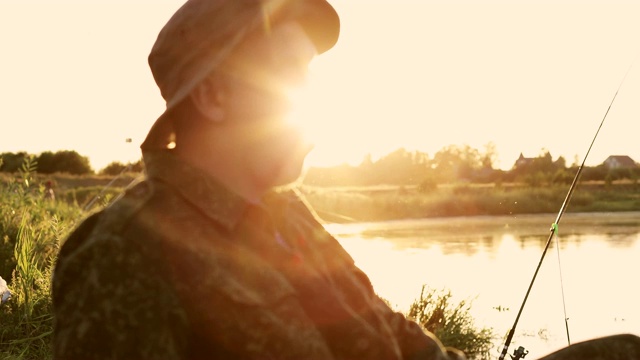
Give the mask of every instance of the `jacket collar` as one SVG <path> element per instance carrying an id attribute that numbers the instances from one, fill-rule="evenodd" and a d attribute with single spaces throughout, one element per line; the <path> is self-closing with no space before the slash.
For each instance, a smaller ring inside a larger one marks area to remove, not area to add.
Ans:
<path id="1" fill-rule="evenodd" d="M 148 179 L 152 182 L 159 181 L 166 184 L 210 218 L 230 231 L 239 223 L 250 204 L 239 195 L 231 191 L 205 172 L 183 161 L 172 150 L 156 150 L 142 152 Z"/>

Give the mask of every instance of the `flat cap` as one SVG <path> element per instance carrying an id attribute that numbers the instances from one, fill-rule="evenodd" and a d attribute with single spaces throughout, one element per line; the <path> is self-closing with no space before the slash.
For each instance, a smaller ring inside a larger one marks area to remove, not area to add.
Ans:
<path id="1" fill-rule="evenodd" d="M 326 51 L 337 42 L 340 27 L 339 18 L 332 6 L 324 0 L 188 0 L 170 19 L 160 32 L 148 58 L 153 76 L 169 109 L 180 102 L 194 87 L 228 56 L 249 33 L 267 29 L 274 23 L 284 20 L 298 20 L 316 46 L 319 54 Z"/>
<path id="2" fill-rule="evenodd" d="M 160 32 L 148 58 L 149 64 L 154 78 L 166 102 L 167 110 L 155 123 L 141 147 L 145 149 L 155 147 L 166 140 L 168 130 L 162 123 L 166 123 L 167 113 L 187 96 L 196 85 L 225 60 L 248 35 L 260 31 L 268 31 L 272 25 L 280 21 L 293 20 L 298 21 L 315 45 L 319 54 L 334 46 L 338 39 L 340 28 L 340 19 L 334 8 L 325 0 L 188 0 L 169 20 Z M 156 139 L 154 133 L 158 133 L 160 138 Z"/>

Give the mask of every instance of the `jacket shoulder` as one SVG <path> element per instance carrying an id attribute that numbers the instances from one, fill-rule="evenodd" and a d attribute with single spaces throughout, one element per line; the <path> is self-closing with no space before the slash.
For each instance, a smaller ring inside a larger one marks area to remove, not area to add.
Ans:
<path id="1" fill-rule="evenodd" d="M 123 230 L 131 221 L 149 202 L 152 198 L 155 192 L 155 185 L 146 179 L 128 188 L 123 195 L 102 211 L 102 218 L 101 225 L 115 233 L 121 233 Z"/>
<path id="2" fill-rule="evenodd" d="M 122 232 L 125 227 L 129 224 L 131 220 L 145 205 L 150 200 L 153 195 L 153 189 L 152 184 L 147 181 L 142 181 L 127 189 L 123 195 L 122 195 L 106 208 L 90 215 L 81 222 L 71 233 L 66 239 L 62 245 L 58 256 L 59 260 L 67 257 L 84 244 L 94 233 L 97 228 L 104 230 L 116 235 Z"/>

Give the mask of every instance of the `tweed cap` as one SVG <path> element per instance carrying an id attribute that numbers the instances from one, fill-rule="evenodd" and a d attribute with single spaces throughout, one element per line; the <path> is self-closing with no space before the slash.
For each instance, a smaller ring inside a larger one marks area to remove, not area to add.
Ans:
<path id="1" fill-rule="evenodd" d="M 322 53 L 334 46 L 338 39 L 340 28 L 339 18 L 333 7 L 325 0 L 188 0 L 170 19 L 160 32 L 148 58 L 149 64 L 154 78 L 166 103 L 167 111 L 156 121 L 143 145 L 151 142 L 151 134 L 168 112 L 185 98 L 197 84 L 225 60 L 248 35 L 260 31 L 268 32 L 272 25 L 280 21 L 295 20 L 299 22 L 316 46 L 318 53 Z"/>

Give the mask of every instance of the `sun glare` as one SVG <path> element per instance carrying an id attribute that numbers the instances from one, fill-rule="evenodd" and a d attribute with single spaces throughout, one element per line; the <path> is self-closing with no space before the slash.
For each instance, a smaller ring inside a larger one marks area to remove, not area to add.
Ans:
<path id="1" fill-rule="evenodd" d="M 312 121 L 309 117 L 309 114 L 312 114 L 310 99 L 310 87 L 306 85 L 294 89 L 290 89 L 288 95 L 290 99 L 292 106 L 287 117 L 286 121 L 300 131 L 306 142 L 311 143 L 315 145 L 317 140 L 313 137 L 309 128 Z"/>
<path id="2" fill-rule="evenodd" d="M 339 164 L 345 161 L 345 149 L 336 142 L 336 134 L 340 129 L 339 122 L 331 115 L 333 111 L 328 103 L 326 95 L 332 89 L 318 80 L 319 75 L 316 68 L 312 68 L 309 73 L 309 78 L 306 85 L 296 89 L 290 93 L 292 107 L 287 121 L 298 129 L 306 142 L 313 145 L 314 149 L 307 159 L 306 166 L 329 166 Z"/>

